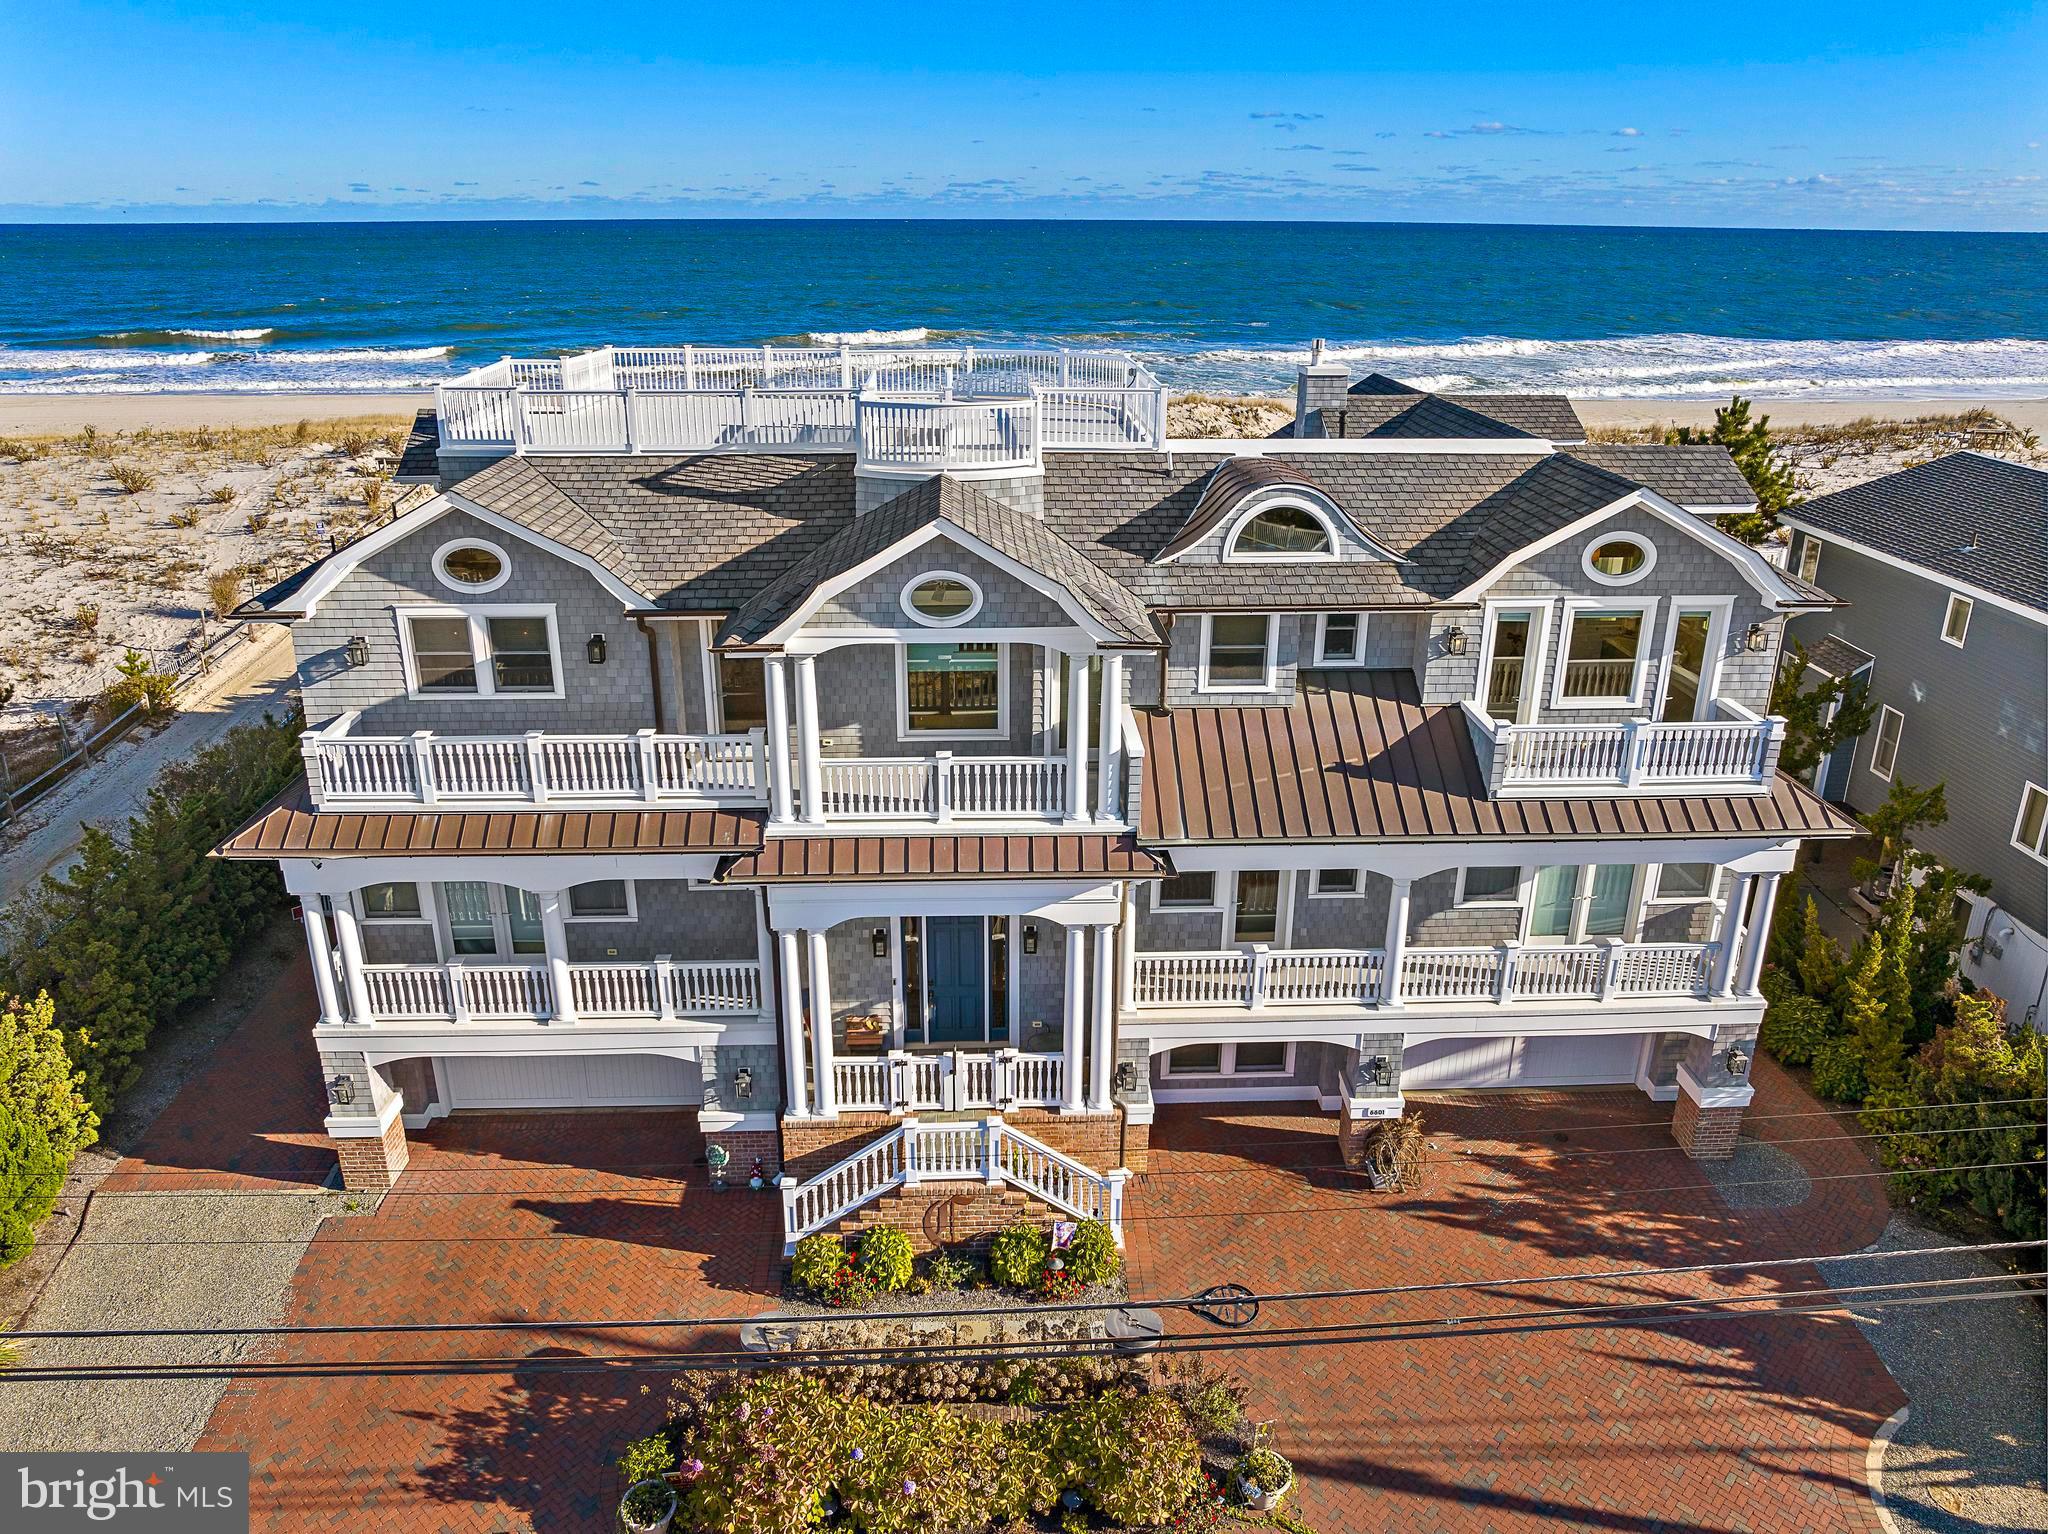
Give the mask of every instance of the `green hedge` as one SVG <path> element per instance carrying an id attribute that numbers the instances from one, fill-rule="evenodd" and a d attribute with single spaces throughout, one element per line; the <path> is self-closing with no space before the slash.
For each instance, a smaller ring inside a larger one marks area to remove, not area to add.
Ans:
<path id="1" fill-rule="evenodd" d="M 275 864 L 209 859 L 210 850 L 245 822 L 299 772 L 297 720 L 239 727 L 219 743 L 166 770 L 121 838 L 88 827 L 75 869 L 63 879 L 48 878 L 9 913 L 0 962 L 0 990 L 20 995 L 50 994 L 71 1060 L 83 1074 L 85 1095 L 101 1115 L 141 1075 L 141 1059 L 154 1030 L 196 999 L 206 997 L 238 948 L 281 906 L 283 889 Z"/>

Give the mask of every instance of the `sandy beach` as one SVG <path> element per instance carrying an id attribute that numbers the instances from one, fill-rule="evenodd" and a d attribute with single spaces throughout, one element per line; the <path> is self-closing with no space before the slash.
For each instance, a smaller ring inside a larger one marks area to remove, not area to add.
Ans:
<path id="1" fill-rule="evenodd" d="M 198 393 L 107 395 L 0 395 L 0 434 L 69 433 L 89 423 L 104 431 L 271 425 L 362 416 L 406 415 L 431 402 L 430 393 Z M 2048 434 L 2048 399 L 2004 400 L 1763 398 L 1753 403 L 1778 426 L 1832 426 L 1867 418 L 1901 420 L 1984 408 L 2019 427 Z M 1661 424 L 1707 426 L 1724 398 L 1698 400 L 1575 400 L 1581 417 L 1592 427 L 1633 427 Z"/>

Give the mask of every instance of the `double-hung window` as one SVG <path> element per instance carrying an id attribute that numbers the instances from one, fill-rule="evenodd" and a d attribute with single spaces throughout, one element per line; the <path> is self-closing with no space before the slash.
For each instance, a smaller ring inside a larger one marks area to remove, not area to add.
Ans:
<path id="1" fill-rule="evenodd" d="M 437 609 L 400 613 L 409 690 L 416 697 L 525 695 L 560 696 L 560 666 L 552 612 L 545 609 L 479 609 L 463 611 Z"/>
<path id="2" fill-rule="evenodd" d="M 1366 618 L 1363 613 L 1329 613 L 1321 615 L 1318 621 L 1317 661 L 1319 665 L 1334 666 L 1360 665 L 1363 661 Z"/>
<path id="3" fill-rule="evenodd" d="M 1271 617 L 1264 614 L 1212 614 L 1204 618 L 1203 647 L 1200 686 L 1205 690 L 1261 691 L 1271 687 Z"/>
<path id="4" fill-rule="evenodd" d="M 1571 606 L 1566 615 L 1553 705 L 1563 707 L 1630 707 L 1639 701 L 1650 613 L 1644 606 Z"/>
<path id="5" fill-rule="evenodd" d="M 1869 766 L 1871 773 L 1889 782 L 1893 776 L 1903 728 L 1903 714 L 1889 705 L 1881 705 L 1871 760 Z"/>
<path id="6" fill-rule="evenodd" d="M 2014 846 L 2038 859 L 2048 862 L 2048 789 L 2029 781 L 2024 787 L 2012 840 Z"/>

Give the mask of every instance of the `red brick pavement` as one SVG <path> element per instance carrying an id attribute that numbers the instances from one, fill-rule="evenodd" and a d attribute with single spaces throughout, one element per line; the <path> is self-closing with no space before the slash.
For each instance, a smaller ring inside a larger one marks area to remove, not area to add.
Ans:
<path id="1" fill-rule="evenodd" d="M 1232 1358 L 1302 1475 L 1301 1511 L 1319 1530 L 1875 1530 L 1862 1467 L 1871 1433 L 1905 1399 L 1851 1322 L 1827 1318 L 1789 1318 L 1656 1329 L 1636 1326 L 1243 1351 Z M 1145 1295 L 1177 1294 L 1232 1280 L 1266 1292 L 1440 1282 L 1830 1253 L 1867 1245 L 1887 1217 L 1879 1179 L 1820 1182 L 1797 1210 L 1735 1212 L 1670 1141 L 1664 1108 L 1629 1090 L 1418 1096 L 1434 1148 L 1427 1185 L 1416 1195 L 1376 1195 L 1340 1166 L 1331 1118 L 1291 1106 L 1162 1108 L 1153 1130 L 1152 1170 L 1132 1185 L 1132 1288 Z M 1351 1321 L 1412 1323 L 1444 1316 L 1733 1292 L 1772 1295 L 1816 1286 L 1817 1274 L 1804 1265 L 1763 1275 L 1565 1284 L 1265 1307 L 1259 1327 Z M 1834 1115 L 1752 1120 L 1817 1177 L 1871 1169 Z M 1811 1114 L 1817 1105 L 1768 1061 L 1758 1061 L 1756 1114 Z"/>

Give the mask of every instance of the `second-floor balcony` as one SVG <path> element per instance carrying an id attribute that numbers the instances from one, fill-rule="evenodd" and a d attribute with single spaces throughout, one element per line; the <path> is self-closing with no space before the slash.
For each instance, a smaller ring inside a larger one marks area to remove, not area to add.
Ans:
<path id="1" fill-rule="evenodd" d="M 1760 715 L 1730 700 L 1715 699 L 1712 718 L 1686 721 L 1629 720 L 1620 722 L 1519 724 L 1503 722 L 1469 702 L 1463 709 L 1492 796 L 1501 798 L 1684 792 L 1763 794 L 1769 792 L 1783 738 L 1784 720 Z"/>
<path id="2" fill-rule="evenodd" d="M 877 473 L 1009 473 L 1035 469 L 1045 449 L 1149 450 L 1158 447 L 1166 432 L 1166 392 L 1148 368 L 1125 353 L 951 348 L 604 348 L 555 360 L 506 359 L 474 370 L 436 389 L 440 446 L 450 452 L 541 454 L 677 453 L 728 450 L 854 452 L 862 470 Z"/>

